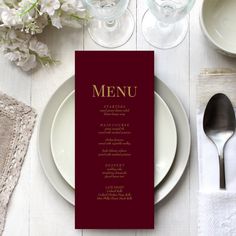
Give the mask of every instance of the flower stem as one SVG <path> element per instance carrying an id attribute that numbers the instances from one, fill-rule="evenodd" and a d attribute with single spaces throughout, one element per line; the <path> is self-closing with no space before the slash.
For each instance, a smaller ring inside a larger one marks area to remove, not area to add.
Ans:
<path id="1" fill-rule="evenodd" d="M 71 17 L 76 19 L 79 20 L 88 20 L 90 18 L 87 14 L 84 18 L 74 14 L 70 14 Z"/>
<path id="2" fill-rule="evenodd" d="M 36 7 L 39 1 L 40 0 L 36 0 L 32 5 L 19 15 L 22 17 L 23 16 L 32 10 Z"/>

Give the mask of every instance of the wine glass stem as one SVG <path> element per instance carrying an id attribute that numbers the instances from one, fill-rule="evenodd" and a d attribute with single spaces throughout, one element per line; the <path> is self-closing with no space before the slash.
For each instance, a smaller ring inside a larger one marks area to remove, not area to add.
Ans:
<path id="1" fill-rule="evenodd" d="M 104 24 L 105 28 L 109 31 L 111 31 L 115 30 L 118 24 L 118 21 L 116 20 L 112 20 L 108 21 L 105 21 Z"/>
<path id="2" fill-rule="evenodd" d="M 169 34 L 173 29 L 175 25 L 176 24 L 171 24 L 167 23 L 157 20 L 156 25 L 157 23 L 157 27 L 162 33 L 167 34 Z"/>
<path id="3" fill-rule="evenodd" d="M 166 28 L 170 26 L 171 25 L 160 21 L 159 24 L 161 28 Z"/>
<path id="4" fill-rule="evenodd" d="M 113 27 L 116 23 L 116 21 L 114 20 L 109 20 L 111 21 L 106 21 L 106 26 L 109 27 Z"/>

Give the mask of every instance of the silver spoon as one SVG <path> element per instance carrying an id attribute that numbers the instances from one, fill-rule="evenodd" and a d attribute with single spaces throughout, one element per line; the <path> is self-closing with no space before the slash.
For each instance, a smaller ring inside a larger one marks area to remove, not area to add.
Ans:
<path id="1" fill-rule="evenodd" d="M 227 142 L 233 135 L 235 131 L 235 125 L 236 125 L 234 109 L 229 99 L 226 95 L 220 93 L 213 96 L 209 101 L 206 107 L 204 115 L 203 126 L 205 133 L 208 137 L 216 146 L 218 151 L 219 159 L 220 183 L 220 189 L 226 189 L 225 179 L 224 158 L 224 147 Z"/>

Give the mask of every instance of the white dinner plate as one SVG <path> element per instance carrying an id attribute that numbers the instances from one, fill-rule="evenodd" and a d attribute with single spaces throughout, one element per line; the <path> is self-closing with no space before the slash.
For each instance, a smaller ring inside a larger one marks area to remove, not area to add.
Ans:
<path id="1" fill-rule="evenodd" d="M 74 76 L 73 76 L 58 88 L 47 104 L 40 119 L 38 135 L 38 150 L 41 164 L 49 181 L 60 195 L 71 204 L 74 204 L 74 190 L 65 180 L 59 172 L 56 166 L 52 156 L 50 144 L 50 137 L 51 129 L 54 117 L 60 105 L 65 99 L 74 89 Z M 155 90 L 166 103 L 171 111 L 175 121 L 177 132 L 177 137 L 178 143 L 175 158 L 170 170 L 163 181 L 155 188 L 155 204 L 168 195 L 178 182 L 184 171 L 188 161 L 190 150 L 190 146 L 191 140 L 188 119 L 183 107 L 177 98 L 164 83 L 157 79 L 155 79 Z"/>
<path id="2" fill-rule="evenodd" d="M 157 186 L 164 178 L 168 172 L 173 162 L 175 156 L 177 144 L 177 135 L 175 123 L 172 115 L 168 107 L 161 97 L 155 92 L 155 129 L 155 174 L 154 185 Z"/>
<path id="3" fill-rule="evenodd" d="M 61 174 L 65 180 L 69 183 L 71 187 L 75 188 L 74 171 L 75 163 L 74 165 L 75 147 L 75 141 L 74 137 L 75 127 L 75 95 L 74 91 L 68 95 L 62 103 L 58 109 L 56 113 L 52 124 L 51 135 L 51 146 L 53 158 L 58 169 Z"/>
<path id="4" fill-rule="evenodd" d="M 38 151 L 41 164 L 46 175 L 49 181 L 59 194 L 66 200 L 70 203 L 74 205 L 74 189 L 67 183 L 58 170 L 53 159 L 51 150 L 50 139 L 51 129 L 54 117 L 58 109 L 61 104 L 65 99 L 74 89 L 74 76 L 73 76 L 62 84 L 56 91 L 52 96 L 48 102 L 41 116 L 39 125 L 38 134 Z"/>
<path id="5" fill-rule="evenodd" d="M 190 151 L 191 143 L 191 139 L 189 123 L 188 118 L 184 109 L 184 108 L 179 100 L 167 86 L 159 79 L 155 78 L 155 90 L 166 103 L 171 111 L 174 118 L 177 131 L 177 138 L 178 142 L 177 147 L 175 158 L 170 170 L 163 181 L 156 187 L 155 192 L 155 204 L 159 202 L 167 196 L 174 188 L 180 179 L 183 174 L 185 169 L 188 162 Z"/>
<path id="6" fill-rule="evenodd" d="M 62 175 L 65 180 L 74 188 L 74 121 L 74 116 L 75 112 L 74 107 L 74 90 L 62 103 L 57 111 L 53 121 L 51 132 L 51 147 L 54 160 L 57 167 L 59 171 Z M 168 172 L 173 162 L 175 155 L 177 144 L 177 136 L 176 129 L 173 117 L 167 105 L 160 97 L 156 92 L 155 95 L 155 162 L 155 186 L 157 186 L 164 178 Z"/>

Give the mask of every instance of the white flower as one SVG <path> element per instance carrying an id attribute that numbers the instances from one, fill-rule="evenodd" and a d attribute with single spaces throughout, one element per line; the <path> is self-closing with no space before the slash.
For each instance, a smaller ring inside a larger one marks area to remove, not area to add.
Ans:
<path id="1" fill-rule="evenodd" d="M 54 26 L 58 29 L 62 28 L 61 19 L 57 14 L 54 14 L 54 15 L 50 17 L 53 27 Z"/>
<path id="2" fill-rule="evenodd" d="M 21 0 L 19 3 L 20 8 L 24 9 L 26 12 L 26 10 L 31 8 L 32 5 L 36 4 L 37 0 Z"/>
<path id="3" fill-rule="evenodd" d="M 86 11 L 82 3 L 82 0 L 0 0 L 0 50 L 5 56 L 7 58 L 25 71 L 28 71 L 36 67 L 39 62 L 43 65 L 50 64 L 55 62 L 51 57 L 49 50 L 46 44 L 39 42 L 35 35 L 43 32 L 45 27 L 50 23 L 55 27 L 59 29 L 65 26 L 80 28 L 83 22 L 80 18 L 86 18 Z M 106 2 L 110 0 L 102 0 Z"/>
<path id="4" fill-rule="evenodd" d="M 49 56 L 49 51 L 47 45 L 43 43 L 38 41 L 36 38 L 37 37 L 34 37 L 30 40 L 29 45 L 29 49 L 36 53 L 41 57 L 45 56 Z"/>
<path id="5" fill-rule="evenodd" d="M 24 48 L 28 48 L 28 41 L 30 40 L 31 36 L 32 35 L 26 34 L 23 32 L 11 29 L 8 29 L 7 33 L 6 31 L 6 36 L 5 40 L 9 45 L 13 47 L 17 45 L 23 50 Z"/>
<path id="6" fill-rule="evenodd" d="M 55 11 L 56 10 L 60 8 L 60 4 L 59 0 L 41 0 L 41 6 L 40 11 L 43 13 L 48 13 L 49 17 L 50 16 L 54 15 Z"/>
<path id="7" fill-rule="evenodd" d="M 21 60 L 15 64 L 20 67 L 21 67 L 23 71 L 28 71 L 36 67 L 37 65 L 36 56 L 32 54 L 27 54 L 25 59 L 23 60 Z"/>
<path id="8" fill-rule="evenodd" d="M 1 27 L 0 30 L 0 40 L 2 40 L 4 42 L 6 39 L 7 31 L 6 33 L 6 28 L 5 27 Z M 2 45 L 1 43 L 0 45 Z"/>
<path id="9" fill-rule="evenodd" d="M 17 4 L 17 1 L 19 0 L 4 0 L 3 2 L 7 5 L 12 5 Z"/>
<path id="10" fill-rule="evenodd" d="M 22 52 L 21 52 L 17 50 L 15 51 L 9 52 L 5 54 L 6 58 L 10 60 L 11 61 L 17 61 L 21 60 L 22 56 Z"/>
<path id="11" fill-rule="evenodd" d="M 82 9 L 83 7 L 83 5 L 81 1 L 77 0 L 64 0 L 62 4 L 61 8 L 63 11 L 73 13 L 78 11 Z"/>
<path id="12" fill-rule="evenodd" d="M 81 28 L 82 26 L 82 21 L 77 19 L 77 18 L 71 16 L 66 14 L 62 14 L 61 17 L 61 24 L 64 26 L 75 28 Z"/>
<path id="13" fill-rule="evenodd" d="M 15 31 L 11 29 L 11 30 L 8 31 L 6 35 L 7 35 L 7 36 L 10 40 L 14 40 L 18 37 L 17 36 Z"/>
<path id="14" fill-rule="evenodd" d="M 22 16 L 21 17 L 24 22 L 24 23 L 32 21 L 35 16 L 36 11 L 34 7 L 33 8 L 34 4 L 36 7 L 37 0 L 22 0 L 19 4 L 18 14 Z"/>
<path id="15" fill-rule="evenodd" d="M 4 25 L 9 26 L 15 26 L 21 23 L 21 20 L 15 9 L 5 8 L 6 9 L 2 10 L 1 15 L 1 21 L 2 21 Z"/>
<path id="16" fill-rule="evenodd" d="M 2 12 L 6 10 L 7 9 L 9 9 L 6 5 L 2 4 L 0 4 L 0 17 L 2 13 Z"/>

